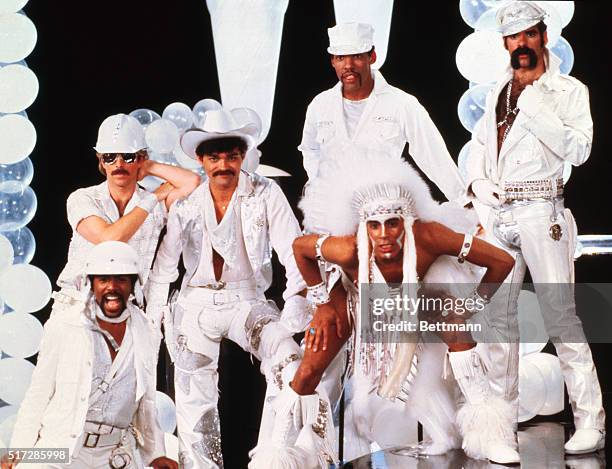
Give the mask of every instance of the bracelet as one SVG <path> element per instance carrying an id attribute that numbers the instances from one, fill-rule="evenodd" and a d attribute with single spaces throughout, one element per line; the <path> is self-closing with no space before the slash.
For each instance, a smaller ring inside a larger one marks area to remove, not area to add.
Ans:
<path id="1" fill-rule="evenodd" d="M 330 302 L 330 297 L 326 287 L 325 281 L 313 286 L 307 286 L 307 297 L 309 301 L 318 306 L 325 304 Z"/>
<path id="2" fill-rule="evenodd" d="M 469 234 L 465 234 L 460 253 L 458 255 L 457 259 L 459 263 L 464 263 L 466 258 L 470 251 L 473 243 L 473 235 Z"/>
<path id="3" fill-rule="evenodd" d="M 328 234 L 324 234 L 326 235 L 320 235 L 317 239 L 315 245 L 315 259 L 320 262 L 324 262 L 325 258 L 323 257 L 321 249 L 324 242 L 330 235 Z"/>
<path id="4" fill-rule="evenodd" d="M 138 203 L 137 206 L 149 213 L 157 206 L 158 200 L 155 194 L 151 193 L 146 193 L 148 194 L 144 195 Z"/>

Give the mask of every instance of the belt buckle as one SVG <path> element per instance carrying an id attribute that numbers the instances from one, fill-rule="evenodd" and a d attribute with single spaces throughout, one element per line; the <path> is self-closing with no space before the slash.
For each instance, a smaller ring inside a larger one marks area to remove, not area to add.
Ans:
<path id="1" fill-rule="evenodd" d="M 213 305 L 217 306 L 218 305 L 222 305 L 226 303 L 227 302 L 226 293 L 224 292 L 217 292 L 213 293 Z M 219 296 L 220 300 L 218 301 L 217 299 Z"/>
<path id="2" fill-rule="evenodd" d="M 96 448 L 101 434 L 91 433 L 88 432 L 83 444 L 83 446 L 89 448 Z M 95 437 L 95 441 L 92 443 L 90 443 L 90 437 Z"/>

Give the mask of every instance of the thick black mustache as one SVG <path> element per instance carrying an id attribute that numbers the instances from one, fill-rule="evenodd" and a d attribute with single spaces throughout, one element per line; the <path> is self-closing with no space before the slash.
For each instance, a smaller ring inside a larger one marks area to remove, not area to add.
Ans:
<path id="1" fill-rule="evenodd" d="M 229 170 L 216 171 L 218 172 L 213 173 L 213 177 L 226 175 L 230 176 L 234 176 L 235 174 L 236 173 L 232 170 L 231 170 L 227 169 Z"/>
<path id="2" fill-rule="evenodd" d="M 529 68 L 534 68 L 537 64 L 538 61 L 537 56 L 534 50 L 530 48 L 525 46 L 526 47 L 520 47 L 514 50 L 511 54 L 511 65 L 513 69 L 519 69 L 520 67 L 519 56 L 524 54 L 529 56 Z"/>

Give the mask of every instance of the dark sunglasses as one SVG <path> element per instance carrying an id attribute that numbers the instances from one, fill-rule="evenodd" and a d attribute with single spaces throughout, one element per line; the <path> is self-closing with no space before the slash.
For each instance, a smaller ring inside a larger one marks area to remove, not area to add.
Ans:
<path id="1" fill-rule="evenodd" d="M 138 154 L 136 153 L 102 153 L 101 156 L 102 162 L 107 165 L 111 165 L 115 163 L 116 160 L 119 155 L 126 164 L 131 164 L 135 162 L 137 158 Z"/>

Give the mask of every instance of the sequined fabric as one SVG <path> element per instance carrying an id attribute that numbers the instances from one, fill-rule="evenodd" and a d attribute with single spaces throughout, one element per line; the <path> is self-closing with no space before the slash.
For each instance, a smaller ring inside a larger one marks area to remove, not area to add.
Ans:
<path id="1" fill-rule="evenodd" d="M 204 459 L 209 459 L 218 465 L 219 469 L 223 469 L 223 458 L 221 448 L 221 444 L 220 425 L 218 413 L 217 409 L 211 409 L 204 414 L 193 429 L 193 431 L 202 435 L 202 440 L 192 444 L 192 448 L 197 455 Z"/>

